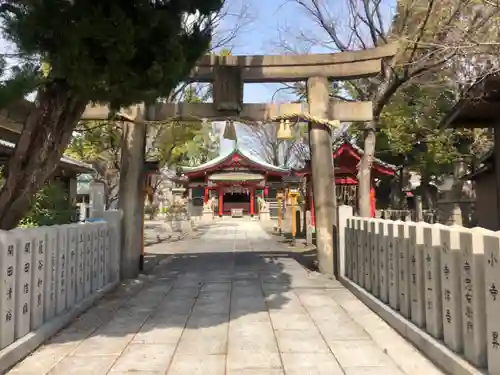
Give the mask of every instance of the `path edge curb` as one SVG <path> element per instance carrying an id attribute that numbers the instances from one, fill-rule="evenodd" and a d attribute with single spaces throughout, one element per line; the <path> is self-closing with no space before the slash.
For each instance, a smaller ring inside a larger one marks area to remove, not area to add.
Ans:
<path id="1" fill-rule="evenodd" d="M 453 352 L 440 342 L 409 321 L 405 318 L 401 316 L 390 307 L 381 302 L 358 285 L 342 276 L 338 280 L 362 302 L 402 336 L 417 348 L 425 355 L 436 365 L 451 374 L 456 375 L 485 375 L 486 373 L 470 364 L 460 356 Z"/>
<path id="2" fill-rule="evenodd" d="M 4 374 L 17 363 L 25 358 L 46 341 L 70 324 L 70 323 L 100 300 L 100 299 L 120 285 L 119 280 L 109 284 L 90 296 L 87 297 L 65 313 L 44 324 L 36 330 L 29 333 L 20 339 L 11 344 L 0 351 L 0 374 Z"/>

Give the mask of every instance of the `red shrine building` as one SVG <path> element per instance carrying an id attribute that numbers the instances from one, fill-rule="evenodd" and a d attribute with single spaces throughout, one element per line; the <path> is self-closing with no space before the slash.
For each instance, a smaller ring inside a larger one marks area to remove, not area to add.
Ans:
<path id="1" fill-rule="evenodd" d="M 337 203 L 339 205 L 348 205 L 353 207 L 355 212 L 357 212 L 358 200 L 358 166 L 364 153 L 362 149 L 345 138 L 341 138 L 340 142 L 336 143 L 333 148 L 333 157 L 335 169 L 335 180 Z M 376 206 L 375 189 L 375 184 L 378 179 L 395 176 L 397 167 L 374 158 L 371 171 L 371 189 L 370 193 L 371 211 L 371 216 L 375 217 Z M 312 221 L 313 227 L 315 222 L 310 161 L 303 169 L 293 171 L 295 175 L 306 177 L 306 209 L 311 211 Z"/>
<path id="2" fill-rule="evenodd" d="M 292 170 L 271 165 L 243 150 L 236 147 L 232 150 L 196 167 L 182 167 L 183 173 L 187 180 L 188 193 L 194 205 L 201 206 L 211 200 L 215 203 L 214 213 L 220 216 L 230 215 L 232 209 L 243 209 L 243 214 L 252 216 L 258 213 L 256 197 L 261 196 L 270 200 L 275 200 L 277 191 L 283 177 L 287 175 L 294 175 L 303 177 L 306 181 L 306 209 L 311 211 L 314 226 L 314 209 L 310 163 L 300 170 Z M 335 168 L 335 176 L 337 203 L 352 206 L 356 213 L 358 202 L 357 198 L 358 190 L 358 165 L 363 155 L 363 150 L 348 140 L 344 138 L 334 146 L 333 156 Z M 394 177 L 396 171 L 396 167 L 375 158 L 372 164 L 371 176 L 372 180 L 371 197 L 372 216 L 374 217 L 376 205 L 375 194 L 375 184 L 378 179 Z"/>
<path id="3" fill-rule="evenodd" d="M 290 170 L 274 166 L 265 162 L 236 146 L 232 151 L 221 155 L 201 165 L 194 167 L 182 167 L 183 175 L 189 180 L 187 185 L 193 204 L 200 205 L 207 202 L 211 199 L 215 201 L 215 213 L 220 216 L 230 215 L 232 209 L 242 209 L 244 214 L 252 216 L 258 212 L 257 203 L 257 195 L 272 199 L 276 198 L 276 189 L 269 186 L 282 182 L 282 177 L 290 174 Z"/>

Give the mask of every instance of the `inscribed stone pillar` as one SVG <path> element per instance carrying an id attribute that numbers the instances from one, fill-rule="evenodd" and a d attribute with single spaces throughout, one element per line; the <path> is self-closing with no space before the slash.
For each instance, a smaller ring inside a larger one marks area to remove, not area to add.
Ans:
<path id="1" fill-rule="evenodd" d="M 352 219 L 352 237 L 351 260 L 351 280 L 357 283 L 358 281 L 358 251 L 359 229 L 361 224 L 359 223 L 361 219 L 356 217 Z"/>
<path id="2" fill-rule="evenodd" d="M 349 279 L 351 279 L 352 269 L 351 257 L 352 239 L 352 220 L 353 219 L 349 218 L 347 220 L 347 224 L 345 230 L 345 277 Z"/>
<path id="3" fill-rule="evenodd" d="M 311 211 L 307 210 L 309 211 L 306 211 L 306 243 L 307 245 L 311 245 L 312 243 L 312 218 Z"/>
<path id="4" fill-rule="evenodd" d="M 108 284 L 111 280 L 110 263 L 110 253 L 111 249 L 110 242 L 110 236 L 111 234 L 110 229 L 111 225 L 108 222 L 104 228 L 104 286 Z"/>
<path id="5" fill-rule="evenodd" d="M 81 301 L 85 295 L 85 286 L 86 266 L 85 262 L 86 256 L 86 251 L 85 242 L 86 234 L 85 232 L 86 224 L 82 224 L 77 227 L 77 239 L 78 237 L 76 256 L 76 302 Z"/>
<path id="6" fill-rule="evenodd" d="M 462 324 L 464 347 L 464 355 L 466 359 L 478 367 L 482 368 L 486 366 L 486 354 L 487 350 L 486 339 L 486 324 L 487 318 L 485 300 L 484 275 L 484 251 L 483 236 L 491 232 L 487 231 L 482 228 L 475 228 L 470 231 L 461 231 L 460 235 L 461 259 L 460 265 L 461 271 L 461 284 Z"/>
<path id="7" fill-rule="evenodd" d="M 120 265 L 120 255 L 119 251 L 120 247 L 120 243 L 121 213 L 119 210 L 109 210 L 104 212 L 104 218 L 108 225 L 108 229 L 107 233 L 108 239 L 108 244 L 107 244 L 109 251 L 106 252 L 106 261 L 108 272 L 108 278 L 107 283 L 116 281 L 119 279 L 120 273 L 119 269 Z"/>
<path id="8" fill-rule="evenodd" d="M 388 303 L 389 299 L 389 278 L 388 255 L 388 243 L 389 245 L 388 232 L 389 224 L 391 224 L 390 220 L 383 220 L 379 222 L 379 255 L 378 259 L 379 265 L 379 284 L 380 290 L 379 297 L 382 302 Z"/>
<path id="9" fill-rule="evenodd" d="M 105 209 L 105 186 L 103 182 L 98 181 L 94 181 L 90 183 L 90 216 L 93 218 L 102 218 L 102 214 Z"/>
<path id="10" fill-rule="evenodd" d="M 18 269 L 16 267 L 16 258 L 18 254 L 16 250 L 16 238 L 10 233 L 6 231 L 0 231 L 0 242 L 1 246 L 0 257 L 0 338 L 0 349 L 9 345 L 14 341 L 15 329 L 14 323 L 15 305 L 16 281 Z"/>
<path id="11" fill-rule="evenodd" d="M 487 355 L 487 363 L 488 373 L 492 375 L 496 375 L 500 374 L 500 318 L 500 298 L 499 294 L 500 282 L 500 267 L 499 263 L 500 255 L 500 251 L 499 232 L 484 235 L 484 253 L 485 281 L 486 313 L 487 322 L 486 323 Z"/>
<path id="12" fill-rule="evenodd" d="M 371 219 L 365 220 L 363 235 L 364 233 L 363 249 L 364 259 L 363 257 L 364 264 L 363 262 L 364 276 L 364 286 L 367 291 L 371 292 L 372 287 L 371 286 L 371 248 L 372 234 L 370 230 Z"/>
<path id="13" fill-rule="evenodd" d="M 395 221 L 388 224 L 387 244 L 388 250 L 388 261 L 389 277 L 388 281 L 389 287 L 389 304 L 393 309 L 397 310 L 399 307 L 399 283 L 398 270 L 399 266 L 398 261 L 398 252 L 397 248 L 398 242 L 398 235 L 397 226 L 399 222 Z"/>
<path id="14" fill-rule="evenodd" d="M 58 226 L 47 227 L 47 248 L 45 260 L 45 279 L 44 302 L 44 321 L 47 322 L 54 317 L 56 309 L 56 287 L 57 265 L 58 234 Z"/>
<path id="15" fill-rule="evenodd" d="M 369 244 L 370 248 L 370 262 L 371 284 L 371 291 L 374 296 L 378 297 L 380 288 L 379 285 L 379 244 L 380 238 L 379 231 L 380 219 L 372 219 L 369 224 L 370 228 L 370 240 Z"/>
<path id="16" fill-rule="evenodd" d="M 91 277 L 91 293 L 92 293 L 99 289 L 99 223 L 90 223 L 91 239 L 92 266 Z"/>
<path id="17" fill-rule="evenodd" d="M 398 269 L 399 301 L 399 309 L 401 314 L 407 318 L 410 318 L 410 307 L 411 303 L 410 290 L 410 266 L 409 243 L 409 224 L 405 223 L 401 223 L 397 225 L 398 237 L 397 241 L 398 263 Z"/>
<path id="18" fill-rule="evenodd" d="M 35 330 L 43 324 L 44 320 L 44 301 L 46 256 L 47 248 L 47 230 L 43 227 L 32 230 L 33 238 L 33 263 L 32 284 L 31 307 L 31 329 Z"/>
<path id="19" fill-rule="evenodd" d="M 334 227 L 337 223 L 336 212 L 335 184 L 332 154 L 332 144 L 330 130 L 327 126 L 309 122 L 309 137 L 311 157 L 312 180 L 314 201 L 317 247 L 318 259 L 320 271 L 330 275 L 334 274 L 334 263 L 333 245 L 337 243 L 334 235 L 335 231 Z M 330 85 L 327 77 L 310 77 L 307 82 L 307 92 L 310 115 L 323 119 L 328 119 Z"/>
<path id="20" fill-rule="evenodd" d="M 462 300 L 460 286 L 461 282 L 460 261 L 460 231 L 455 227 L 448 229 L 441 229 L 441 270 L 442 308 L 444 320 L 443 325 L 444 342 L 449 348 L 458 353 L 462 353 L 463 345 L 462 316 L 461 306 Z"/>
<path id="21" fill-rule="evenodd" d="M 440 273 L 441 269 L 440 256 L 441 251 L 440 236 L 440 229 L 444 227 L 438 224 L 424 227 L 424 268 L 425 288 L 426 328 L 427 332 L 437 339 L 441 339 L 443 334 L 442 294 L 441 289 L 441 277 Z"/>
<path id="22" fill-rule="evenodd" d="M 85 251 L 84 262 L 85 266 L 84 293 L 84 298 L 91 294 L 92 288 L 92 267 L 93 263 L 92 240 L 92 235 L 93 237 L 92 228 L 92 223 L 86 223 L 84 227 L 85 245 Z"/>
<path id="23" fill-rule="evenodd" d="M 364 287 L 364 253 L 365 233 L 364 229 L 366 224 L 365 219 L 360 218 L 358 222 L 357 233 L 357 281 L 358 285 Z"/>
<path id="24" fill-rule="evenodd" d="M 77 263 L 78 229 L 78 224 L 67 225 L 68 231 L 68 242 L 67 263 L 68 261 L 67 270 L 67 289 L 66 302 L 68 307 L 74 306 L 76 300 L 77 270 Z"/>
<path id="25" fill-rule="evenodd" d="M 15 293 L 16 298 L 15 311 L 15 338 L 18 339 L 23 337 L 30 331 L 32 280 L 32 261 L 33 251 L 32 253 L 33 242 L 30 235 L 21 229 L 16 229 L 12 231 L 16 239 L 15 251 L 17 251 L 16 265 L 17 273 Z"/>
<path id="26" fill-rule="evenodd" d="M 412 223 L 409 228 L 409 237 L 410 277 L 411 277 L 410 284 L 411 308 L 410 307 L 411 317 L 411 321 L 416 325 L 421 328 L 425 326 L 425 290 L 424 267 L 424 254 L 425 250 L 424 239 L 424 229 L 427 225 L 423 223 Z"/>
<path id="27" fill-rule="evenodd" d="M 348 237 L 348 222 L 353 214 L 353 210 L 351 206 L 343 205 L 338 206 L 338 254 L 337 259 L 338 265 L 338 275 L 345 277 L 346 275 L 346 262 L 347 252 L 349 252 L 348 245 L 349 238 Z"/>
<path id="28" fill-rule="evenodd" d="M 68 227 L 65 225 L 60 225 L 58 232 L 57 270 L 56 283 L 56 316 L 66 309 L 67 280 L 67 265 L 68 253 L 67 255 L 68 247 Z"/>
<path id="29" fill-rule="evenodd" d="M 99 256 L 98 275 L 99 281 L 98 279 L 99 290 L 106 284 L 106 268 L 105 257 L 106 239 L 107 223 L 99 223 L 98 227 L 99 235 Z"/>

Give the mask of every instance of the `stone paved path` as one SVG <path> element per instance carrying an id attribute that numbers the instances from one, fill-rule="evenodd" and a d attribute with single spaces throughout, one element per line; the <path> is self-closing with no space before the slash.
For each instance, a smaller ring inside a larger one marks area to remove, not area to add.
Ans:
<path id="1" fill-rule="evenodd" d="M 322 375 L 395 375 L 444 374 L 337 282 L 305 269 L 294 260 L 280 255 L 283 250 L 255 221 L 220 221 L 212 227 L 148 279 L 129 283 L 110 295 L 8 373 L 14 375 L 77 375 L 107 374 L 112 375 Z"/>

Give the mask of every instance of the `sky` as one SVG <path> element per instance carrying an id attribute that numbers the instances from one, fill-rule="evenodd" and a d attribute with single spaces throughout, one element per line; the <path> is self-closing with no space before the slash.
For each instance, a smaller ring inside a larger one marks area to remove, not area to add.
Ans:
<path id="1" fill-rule="evenodd" d="M 301 34 L 317 38 L 326 42 L 326 36 L 322 30 L 312 22 L 309 14 L 293 0 L 229 0 L 229 13 L 237 13 L 244 3 L 249 10 L 251 22 L 245 25 L 231 44 L 233 55 L 258 54 L 280 54 L 286 49 L 282 46 L 287 44 L 297 51 L 315 53 L 330 53 L 334 50 L 329 46 L 320 46 L 316 43 L 312 44 L 305 41 Z M 280 102 L 288 102 L 297 98 L 289 92 L 279 91 L 276 95 L 276 90 L 284 86 L 280 84 L 246 84 L 244 88 L 244 102 L 249 103 Z M 318 0 L 318 4 L 327 4 L 329 18 L 345 26 L 348 12 L 345 5 L 347 1 L 343 0 Z M 382 0 L 387 20 L 390 20 L 395 0 Z M 221 153 L 233 148 L 233 142 L 221 138 Z M 221 26 L 222 30 L 233 27 L 236 21 L 234 17 L 228 17 Z M 242 128 L 237 126 L 237 133 L 243 133 Z M 311 1 L 305 0 L 306 4 Z"/>
<path id="2" fill-rule="evenodd" d="M 297 4 L 297 0 L 227 0 L 227 15 L 221 22 L 219 31 L 223 36 L 226 30 L 234 30 L 235 24 L 243 24 L 236 37 L 226 47 L 231 49 L 233 55 L 279 54 L 284 52 L 284 44 L 292 47 L 294 51 L 317 53 L 332 53 L 332 48 L 321 46 L 316 43 L 312 44 L 304 41 L 303 35 L 326 41 L 325 34 L 314 23 L 304 9 Z M 276 94 L 276 90 L 284 86 L 280 84 L 246 84 L 244 88 L 244 103 L 288 102 L 296 98 L 291 92 L 280 91 Z M 348 17 L 346 6 L 347 0 L 315 0 L 321 5 L 327 4 L 326 8 L 329 12 L 329 19 L 344 25 Z M 396 0 L 382 0 L 388 21 Z M 221 138 L 221 151 L 223 152 L 234 147 L 232 142 Z M 0 38 L 0 51 L 7 52 L 11 48 Z M 235 15 L 240 15 L 243 8 L 247 10 L 243 23 Z M 241 127 L 237 127 L 237 132 L 241 133 Z M 312 0 L 302 0 L 308 4 Z M 224 129 L 219 123 L 218 128 Z M 244 133 L 239 135 L 244 137 Z"/>

